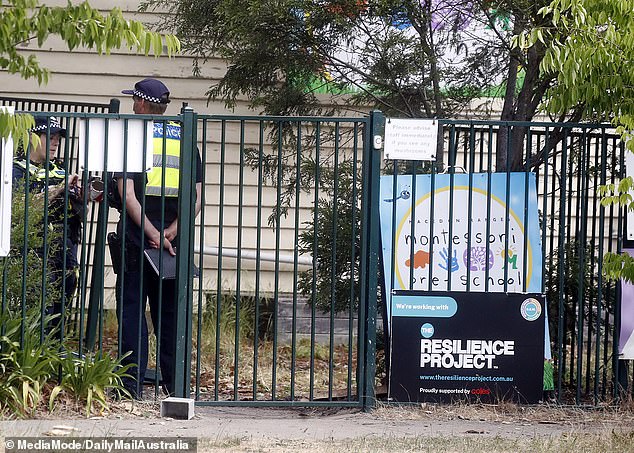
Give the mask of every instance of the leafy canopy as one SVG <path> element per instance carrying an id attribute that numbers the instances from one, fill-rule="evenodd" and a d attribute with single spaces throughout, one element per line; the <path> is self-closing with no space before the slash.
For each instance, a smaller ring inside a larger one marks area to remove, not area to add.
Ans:
<path id="1" fill-rule="evenodd" d="M 556 81 L 546 95 L 546 109 L 553 113 L 563 113 L 582 105 L 586 117 L 609 117 L 631 130 L 634 125 L 634 73 L 631 68 L 634 57 L 634 7 L 631 0 L 554 0 L 551 4 L 541 9 L 539 13 L 551 20 L 547 27 L 534 29 L 530 35 L 519 36 L 519 43 L 524 47 L 532 45 L 539 41 L 550 43 L 540 67 L 543 72 L 556 74 Z"/>
<path id="2" fill-rule="evenodd" d="M 227 60 L 228 69 L 220 82 L 210 88 L 208 95 L 214 99 L 222 99 L 232 108 L 237 99 L 247 97 L 252 106 L 273 114 L 306 114 L 320 112 L 317 94 L 330 95 L 333 104 L 375 106 L 390 114 L 409 117 L 428 117 L 449 115 L 482 93 L 482 89 L 497 84 L 506 67 L 511 33 L 503 1 L 421 0 L 148 0 L 142 7 L 166 9 L 172 14 L 165 16 L 159 28 L 176 32 L 187 51 L 196 57 L 199 66 L 213 56 Z"/>
<path id="3" fill-rule="evenodd" d="M 23 45 L 34 43 L 40 48 L 50 36 L 56 36 L 62 39 L 71 51 L 81 46 L 95 50 L 100 54 L 107 54 L 113 49 L 125 48 L 147 55 L 151 53 L 158 57 L 165 50 L 169 56 L 180 50 L 180 41 L 174 35 L 163 35 L 147 30 L 141 22 L 125 19 L 120 9 L 115 7 L 107 16 L 92 7 L 87 1 L 74 5 L 69 1 L 65 7 L 53 7 L 42 4 L 39 0 L 7 0 L 0 11 L 0 68 L 11 74 L 17 74 L 25 79 L 35 78 L 39 84 L 47 83 L 50 71 L 41 66 L 35 55 L 23 53 Z M 10 133 L 23 139 L 29 127 L 33 124 L 31 119 L 9 120 L 7 113 L 0 113 L 0 136 L 6 138 Z"/>
<path id="4" fill-rule="evenodd" d="M 610 118 L 617 128 L 628 150 L 634 153 L 634 141 L 631 134 L 634 129 L 634 72 L 631 67 L 634 60 L 634 6 L 630 0 L 554 0 L 539 12 L 550 19 L 550 24 L 529 34 L 518 36 L 517 41 L 520 47 L 526 48 L 544 42 L 550 42 L 540 67 L 541 71 L 557 74 L 556 83 L 548 90 L 546 107 L 550 112 L 561 113 L 578 108 L 583 108 L 585 116 L 599 118 Z M 630 176 L 616 183 L 604 186 L 600 190 L 604 207 L 613 204 L 625 206 L 630 210 L 634 210 L 634 202 L 631 194 L 634 184 Z M 609 253 L 604 258 L 603 266 L 604 272 L 611 279 L 624 278 L 634 283 L 634 259 L 626 255 Z"/>

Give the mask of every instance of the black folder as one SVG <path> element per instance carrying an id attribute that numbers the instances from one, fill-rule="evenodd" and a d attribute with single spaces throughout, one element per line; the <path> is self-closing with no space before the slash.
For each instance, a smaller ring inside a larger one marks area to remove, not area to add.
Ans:
<path id="1" fill-rule="evenodd" d="M 172 256 L 166 248 L 156 249 L 152 248 L 150 249 L 145 249 L 144 252 L 145 257 L 149 264 L 156 273 L 158 275 L 163 279 L 175 279 L 176 275 L 176 256 Z M 193 274 L 195 278 L 200 274 L 198 269 L 194 264 L 193 269 Z M 162 257 L 162 269 L 160 268 L 161 262 L 161 255 Z"/>

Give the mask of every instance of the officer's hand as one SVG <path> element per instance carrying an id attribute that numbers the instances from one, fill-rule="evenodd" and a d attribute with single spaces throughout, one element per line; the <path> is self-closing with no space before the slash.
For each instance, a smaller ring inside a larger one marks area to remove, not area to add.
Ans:
<path id="1" fill-rule="evenodd" d="M 77 199 L 82 199 L 82 191 L 80 179 L 78 174 L 69 174 L 68 185 L 70 194 Z"/>
<path id="2" fill-rule="evenodd" d="M 176 254 L 176 252 L 171 243 L 167 238 L 166 236 L 164 239 L 163 246 L 163 248 L 167 249 L 169 251 L 170 255 L 175 256 Z"/>
<path id="3" fill-rule="evenodd" d="M 151 248 L 159 248 L 160 240 L 160 233 L 158 230 L 154 230 L 148 237 L 148 243 Z M 163 242 L 163 248 L 167 249 L 172 256 L 177 255 L 170 241 L 167 237 L 164 237 Z"/>
<path id="4" fill-rule="evenodd" d="M 68 177 L 68 187 L 70 191 L 78 194 L 81 196 L 81 184 L 79 179 L 79 175 L 76 173 L 74 173 Z"/>
<path id="5" fill-rule="evenodd" d="M 159 231 L 152 228 L 153 231 L 149 232 L 150 231 L 146 231 L 147 239 L 149 246 L 156 249 L 160 248 L 159 243 L 160 245 L 160 233 Z"/>
<path id="6" fill-rule="evenodd" d="M 164 230 L 164 237 L 170 241 L 174 240 L 177 234 L 177 222 L 173 222 L 169 227 Z"/>

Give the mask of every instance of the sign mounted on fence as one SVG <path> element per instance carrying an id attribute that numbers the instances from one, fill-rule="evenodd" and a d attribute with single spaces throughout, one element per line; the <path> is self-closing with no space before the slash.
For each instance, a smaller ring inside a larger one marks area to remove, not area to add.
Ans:
<path id="1" fill-rule="evenodd" d="M 391 318 L 391 290 L 451 291 L 513 293 L 542 293 L 542 256 L 537 204 L 537 194 L 535 173 L 512 173 L 449 174 L 381 176 L 380 184 L 380 216 L 383 264 L 387 298 L 388 322 Z M 544 358 L 551 359 L 549 334 L 546 329 Z"/>
<path id="2" fill-rule="evenodd" d="M 634 241 L 634 211 L 627 209 L 626 212 L 626 239 L 630 241 Z M 626 170 L 626 176 L 634 178 L 634 153 L 630 152 L 625 152 Z"/>
<path id="3" fill-rule="evenodd" d="M 634 284 L 621 280 L 621 296 L 620 305 L 621 314 L 620 318 L 621 322 L 618 345 L 619 359 L 634 360 Z M 634 257 L 634 249 L 623 249 L 623 253 L 626 253 Z"/>
<path id="4" fill-rule="evenodd" d="M 392 329 L 389 399 L 401 402 L 450 402 L 459 401 L 497 403 L 502 399 L 523 403 L 536 403 L 542 398 L 545 300 L 540 294 L 498 294 L 451 292 L 396 291 L 392 298 Z"/>
<path id="5" fill-rule="evenodd" d="M 541 292 L 542 280 L 541 242 L 538 219 L 536 182 L 534 173 L 484 173 L 480 174 L 382 176 L 380 187 L 380 213 L 383 260 L 387 293 L 394 289 L 409 289 L 439 291 L 502 292 Z"/>
<path id="6" fill-rule="evenodd" d="M 385 159 L 400 160 L 435 160 L 436 156 L 438 131 L 439 125 L 436 120 L 416 119 L 403 119 L 387 118 L 385 125 L 384 154 Z"/>
<path id="7" fill-rule="evenodd" d="M 153 136 L 157 127 L 162 128 L 162 123 L 155 123 L 151 121 L 139 119 L 117 119 L 89 118 L 79 122 L 79 167 L 88 171 L 131 172 L 142 172 L 151 169 L 153 157 Z"/>
<path id="8" fill-rule="evenodd" d="M 13 141 L 11 135 L 6 139 L 0 140 L 0 241 L 0 256 L 8 256 L 10 248 L 11 218 L 12 194 L 13 182 L 12 178 L 13 164 Z M 14 111 L 14 107 L 0 107 L 0 111 L 6 114 L 13 115 Z"/>

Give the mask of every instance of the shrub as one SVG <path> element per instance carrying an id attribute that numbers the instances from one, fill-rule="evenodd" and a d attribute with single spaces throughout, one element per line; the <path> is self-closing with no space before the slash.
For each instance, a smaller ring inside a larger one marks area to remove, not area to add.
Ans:
<path id="1" fill-rule="evenodd" d="M 100 412 L 108 410 L 108 390 L 112 390 L 115 397 L 130 396 L 123 386 L 122 378 L 130 376 L 126 373 L 132 364 L 121 366 L 121 359 L 115 360 L 107 354 L 101 353 L 96 355 L 88 354 L 81 359 L 72 354 L 65 355 L 61 359 L 61 383 L 52 390 L 49 401 L 49 410 L 53 410 L 56 399 L 63 393 L 67 393 L 85 408 L 87 418 L 93 411 L 93 407 L 97 406 Z"/>
<path id="2" fill-rule="evenodd" d="M 37 308 L 31 308 L 23 319 L 6 309 L 0 316 L 0 323 L 3 333 L 0 337 L 0 409 L 22 417 L 33 414 L 42 398 L 42 391 L 46 383 L 52 379 L 60 360 L 56 352 L 59 348 L 59 343 L 52 332 L 42 337 L 40 332 L 41 318 Z"/>

